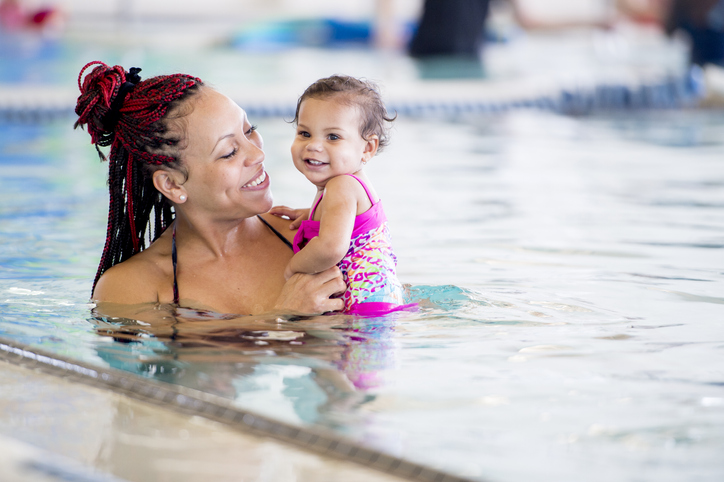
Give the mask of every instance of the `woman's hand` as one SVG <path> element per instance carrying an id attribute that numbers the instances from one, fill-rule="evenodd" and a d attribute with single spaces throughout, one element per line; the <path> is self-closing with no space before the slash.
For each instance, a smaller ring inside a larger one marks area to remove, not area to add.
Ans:
<path id="1" fill-rule="evenodd" d="M 331 298 L 332 296 L 342 294 L 346 288 L 341 271 L 336 266 L 313 275 L 300 273 L 293 274 L 286 282 L 274 307 L 275 311 L 291 312 L 298 314 L 310 315 L 342 310 L 345 302 L 340 298 Z"/>
<path id="2" fill-rule="evenodd" d="M 298 229 L 302 221 L 308 219 L 310 211 L 310 208 L 295 209 L 284 206 L 274 206 L 269 212 L 269 214 L 289 219 L 292 221 L 288 227 L 292 230 Z"/>

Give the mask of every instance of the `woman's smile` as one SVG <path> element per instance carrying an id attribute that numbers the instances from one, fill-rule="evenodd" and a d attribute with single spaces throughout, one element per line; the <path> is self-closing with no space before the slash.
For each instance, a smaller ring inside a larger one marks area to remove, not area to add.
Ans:
<path id="1" fill-rule="evenodd" d="M 242 189 L 248 189 L 257 188 L 261 189 L 266 187 L 269 183 L 269 177 L 263 167 L 260 174 L 249 182 L 242 186 Z"/>

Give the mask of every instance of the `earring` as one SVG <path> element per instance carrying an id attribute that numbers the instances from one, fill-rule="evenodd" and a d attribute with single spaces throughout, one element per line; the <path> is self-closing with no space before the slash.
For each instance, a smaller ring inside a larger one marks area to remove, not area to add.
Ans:
<path id="1" fill-rule="evenodd" d="M 187 195 L 180 195 L 179 197 L 180 201 L 185 201 L 187 197 L 185 196 Z"/>

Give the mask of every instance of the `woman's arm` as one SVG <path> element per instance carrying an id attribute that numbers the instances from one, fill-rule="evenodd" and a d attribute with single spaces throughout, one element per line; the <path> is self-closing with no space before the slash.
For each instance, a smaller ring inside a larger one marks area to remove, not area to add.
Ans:
<path id="1" fill-rule="evenodd" d="M 320 210 L 321 214 L 319 235 L 310 240 L 304 248 L 292 257 L 285 271 L 285 278 L 289 278 L 293 273 L 317 273 L 334 266 L 341 261 L 348 250 L 356 216 L 358 211 L 357 190 L 362 190 L 360 183 L 348 176 L 338 176 L 327 183 L 323 200 L 320 204 Z"/>
<path id="2" fill-rule="evenodd" d="M 156 325 L 177 316 L 169 305 L 159 305 L 158 301 L 149 297 L 150 291 L 137 288 L 142 285 L 137 276 L 131 279 L 124 279 L 121 275 L 115 276 L 121 270 L 109 271 L 99 280 L 93 295 L 93 300 L 97 304 L 95 312 L 100 315 L 138 320 Z M 343 293 L 346 288 L 341 272 L 336 266 L 316 274 L 295 274 L 285 283 L 272 309 L 271 314 L 313 315 L 342 310 L 344 304 L 342 299 L 331 297 Z"/>

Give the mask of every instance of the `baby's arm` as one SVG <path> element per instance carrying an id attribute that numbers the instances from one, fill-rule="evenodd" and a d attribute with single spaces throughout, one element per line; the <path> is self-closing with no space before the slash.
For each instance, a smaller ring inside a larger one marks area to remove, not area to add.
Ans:
<path id="1" fill-rule="evenodd" d="M 326 186 L 324 197 L 320 206 L 321 210 L 320 229 L 319 235 L 310 240 L 304 248 L 292 257 L 285 272 L 287 280 L 293 273 L 315 273 L 328 269 L 340 262 L 348 250 L 357 211 L 358 190 L 362 190 L 360 183 L 348 176 L 340 176 L 330 180 Z"/>

